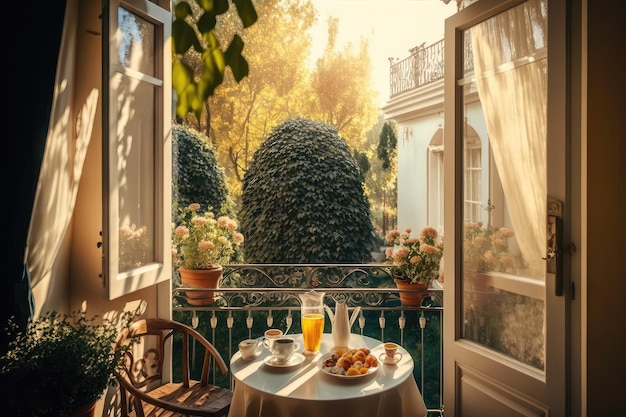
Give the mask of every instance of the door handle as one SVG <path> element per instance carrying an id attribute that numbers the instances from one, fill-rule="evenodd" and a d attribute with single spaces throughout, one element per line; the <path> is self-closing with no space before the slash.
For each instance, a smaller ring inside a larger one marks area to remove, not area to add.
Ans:
<path id="1" fill-rule="evenodd" d="M 547 244 L 546 255 L 543 259 L 546 261 L 546 276 L 550 275 L 554 276 L 555 282 L 555 296 L 563 296 L 564 292 L 562 260 L 562 222 L 563 204 L 559 201 L 550 201 L 548 204 L 547 229 Z"/>

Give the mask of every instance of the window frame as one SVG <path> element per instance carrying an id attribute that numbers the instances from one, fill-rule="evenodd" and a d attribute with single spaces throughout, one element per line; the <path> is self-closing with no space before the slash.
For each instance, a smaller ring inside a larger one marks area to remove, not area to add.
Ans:
<path id="1" fill-rule="evenodd" d="M 171 246 L 171 127 L 171 76 L 171 13 L 149 1 L 143 0 L 108 0 L 103 3 L 103 78 L 103 122 L 102 126 L 103 190 L 103 254 L 102 265 L 103 281 L 108 299 L 112 300 L 136 291 L 171 279 L 172 271 Z M 113 78 L 120 75 L 154 86 L 153 152 L 150 156 L 154 164 L 152 183 L 153 245 L 153 262 L 121 272 L 119 262 L 120 239 L 119 228 L 120 223 L 117 142 L 116 136 L 119 120 L 117 104 L 118 93 L 114 88 Z M 118 10 L 120 6 L 154 25 L 154 75 L 147 75 L 125 67 L 118 61 Z"/>

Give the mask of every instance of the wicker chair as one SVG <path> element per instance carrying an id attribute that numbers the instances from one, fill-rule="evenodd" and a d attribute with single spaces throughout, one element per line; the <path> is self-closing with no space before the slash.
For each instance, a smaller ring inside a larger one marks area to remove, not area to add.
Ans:
<path id="1" fill-rule="evenodd" d="M 190 327 L 178 322 L 156 318 L 138 320 L 132 324 L 128 334 L 121 335 L 119 343 L 125 343 L 132 337 L 137 337 L 142 341 L 126 353 L 120 367 L 116 373 L 116 378 L 120 386 L 122 416 L 134 416 L 141 417 L 154 415 L 163 416 L 197 416 L 218 417 L 228 415 L 233 391 L 208 383 L 211 361 L 215 362 L 222 374 L 226 375 L 230 371 L 217 349 L 199 333 Z M 171 341 L 182 336 L 182 382 L 173 383 L 163 379 L 164 354 L 171 351 Z M 190 379 L 190 368 L 191 352 L 195 352 L 195 358 L 202 354 L 203 360 L 202 372 L 199 380 Z M 136 357 L 132 352 L 138 348 L 143 348 L 142 356 Z"/>

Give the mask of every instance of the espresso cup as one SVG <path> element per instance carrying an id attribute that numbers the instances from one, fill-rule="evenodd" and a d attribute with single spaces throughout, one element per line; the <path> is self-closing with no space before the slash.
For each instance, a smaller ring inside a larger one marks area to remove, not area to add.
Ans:
<path id="1" fill-rule="evenodd" d="M 240 342 L 238 346 L 241 353 L 242 358 L 245 360 L 249 360 L 254 358 L 257 354 L 257 350 L 261 343 L 258 339 L 245 339 Z"/>
<path id="2" fill-rule="evenodd" d="M 275 361 L 280 362 L 287 362 L 291 357 L 295 351 L 299 349 L 299 344 L 292 338 L 284 337 L 280 337 L 273 340 L 272 348 L 270 350 Z"/>
<path id="3" fill-rule="evenodd" d="M 402 358 L 402 352 L 397 352 L 398 346 L 394 343 L 389 343 L 391 342 L 383 344 L 384 352 L 379 355 L 380 360 L 387 363 L 394 363 L 398 361 Z"/>
<path id="4" fill-rule="evenodd" d="M 278 329 L 267 329 L 264 334 L 263 345 L 264 347 L 271 351 L 274 340 L 283 336 L 283 334 L 282 330 Z"/>

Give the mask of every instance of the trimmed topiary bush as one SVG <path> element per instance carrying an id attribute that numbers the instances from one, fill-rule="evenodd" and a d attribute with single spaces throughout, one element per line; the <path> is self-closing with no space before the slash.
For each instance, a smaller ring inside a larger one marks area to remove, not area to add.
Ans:
<path id="1" fill-rule="evenodd" d="M 227 202 L 227 191 L 225 175 L 217 160 L 215 150 L 206 136 L 194 129 L 180 124 L 172 124 L 172 159 L 173 163 L 172 178 L 172 197 L 174 204 L 180 207 L 185 207 L 192 203 L 199 203 L 203 208 L 212 207 L 214 213 L 218 213 Z"/>
<path id="2" fill-rule="evenodd" d="M 299 118 L 288 120 L 276 127 L 256 152 L 243 181 L 240 221 L 241 230 L 245 237 L 244 248 L 246 261 L 250 263 L 356 263 L 369 262 L 373 227 L 370 218 L 369 202 L 364 194 L 360 171 L 345 142 L 338 134 L 337 129 L 322 122 Z"/>

